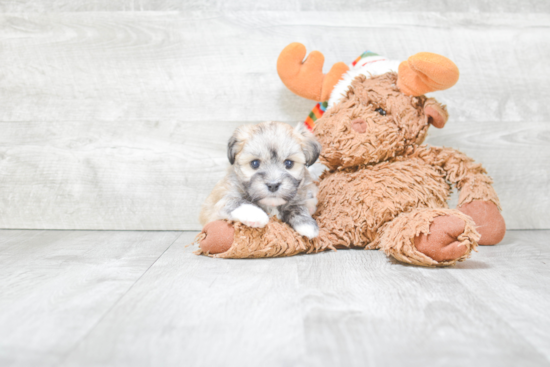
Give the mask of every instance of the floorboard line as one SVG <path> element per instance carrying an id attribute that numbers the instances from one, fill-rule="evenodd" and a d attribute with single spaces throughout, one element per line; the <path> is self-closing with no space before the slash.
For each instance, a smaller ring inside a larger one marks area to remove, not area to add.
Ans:
<path id="1" fill-rule="evenodd" d="M 131 285 L 103 314 L 91 328 L 87 331 L 85 335 L 80 338 L 76 343 L 74 343 L 73 347 L 62 356 L 60 360 L 60 366 L 64 363 L 71 353 L 73 353 L 82 342 L 87 339 L 90 334 L 114 308 L 131 290 L 143 277 L 151 268 L 166 252 L 183 234 L 182 231 L 165 249 L 147 268 Z"/>

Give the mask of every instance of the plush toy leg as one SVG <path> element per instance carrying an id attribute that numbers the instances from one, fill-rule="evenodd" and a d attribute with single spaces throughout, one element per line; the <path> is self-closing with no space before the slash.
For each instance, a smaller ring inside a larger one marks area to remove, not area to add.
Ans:
<path id="1" fill-rule="evenodd" d="M 460 207 L 458 209 L 472 218 L 475 222 L 477 231 L 480 233 L 481 237 L 479 241 L 479 245 L 494 245 L 502 241 L 506 232 L 506 225 L 504 219 L 497 206 L 493 202 L 485 201 L 472 201 L 472 202 L 464 204 Z"/>
<path id="2" fill-rule="evenodd" d="M 417 265 L 438 267 L 454 265 L 457 261 L 462 261 L 469 257 L 472 250 L 476 249 L 479 236 L 475 229 L 475 225 L 471 218 L 457 210 L 449 209 L 417 209 L 410 212 L 401 214 L 384 226 L 381 232 L 380 247 L 384 252 L 400 261 Z"/>
<path id="3" fill-rule="evenodd" d="M 311 241 L 301 236 L 290 227 L 277 219 L 272 218 L 264 228 L 250 228 L 239 222 L 216 221 L 207 224 L 197 238 L 200 248 L 198 253 L 220 258 L 255 258 L 289 256 L 309 252 L 318 252 L 326 249 L 319 245 L 319 240 Z"/>

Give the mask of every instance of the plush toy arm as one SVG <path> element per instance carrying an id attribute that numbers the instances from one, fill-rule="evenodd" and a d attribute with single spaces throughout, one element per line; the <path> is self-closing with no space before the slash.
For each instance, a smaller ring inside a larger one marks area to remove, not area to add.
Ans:
<path id="1" fill-rule="evenodd" d="M 473 218 L 481 237 L 478 244 L 485 245 L 493 245 L 500 242 L 504 237 L 506 230 L 505 222 L 500 212 L 501 209 L 499 199 L 493 187 L 493 182 L 481 164 L 475 163 L 473 159 L 458 151 L 450 148 L 427 147 L 423 146 L 416 150 L 413 155 L 442 170 L 447 181 L 456 186 L 459 191 L 458 209 Z"/>
<path id="2" fill-rule="evenodd" d="M 200 246 L 199 254 L 203 254 L 214 257 L 223 258 L 254 258 L 291 256 L 303 253 L 318 252 L 335 248 L 321 245 L 318 238 L 313 241 L 299 234 L 286 224 L 275 218 L 271 218 L 264 228 L 252 228 L 238 222 L 216 221 L 208 223 L 196 239 Z"/>
<path id="3" fill-rule="evenodd" d="M 474 201 L 486 201 L 494 203 L 500 210 L 500 203 L 497 195 L 492 185 L 493 181 L 487 174 L 486 170 L 479 163 L 475 163 L 473 159 L 469 157 L 457 150 L 450 148 L 430 147 L 422 146 L 413 153 L 413 156 L 420 158 L 430 165 L 437 167 L 444 172 L 446 180 L 455 186 L 460 192 L 458 205 L 459 207 Z"/>

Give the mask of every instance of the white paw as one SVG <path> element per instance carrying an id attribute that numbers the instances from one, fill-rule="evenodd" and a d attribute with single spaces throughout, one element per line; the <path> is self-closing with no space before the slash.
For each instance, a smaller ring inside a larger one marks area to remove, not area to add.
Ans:
<path id="1" fill-rule="evenodd" d="M 304 223 L 306 224 L 301 224 L 294 227 L 294 228 L 298 233 L 311 239 L 312 239 L 318 236 L 319 232 L 319 230 L 317 226 L 312 224 Z"/>
<path id="2" fill-rule="evenodd" d="M 257 228 L 262 228 L 268 223 L 269 219 L 268 215 L 261 209 L 256 206 L 249 204 L 243 204 L 236 209 L 231 212 L 232 219 L 240 222 L 250 227 Z"/>

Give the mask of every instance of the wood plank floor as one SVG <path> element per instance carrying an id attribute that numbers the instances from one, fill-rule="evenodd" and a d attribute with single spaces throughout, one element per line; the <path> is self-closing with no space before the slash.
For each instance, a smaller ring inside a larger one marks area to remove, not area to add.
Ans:
<path id="1" fill-rule="evenodd" d="M 427 269 L 403 265 L 390 260 L 378 251 L 342 251 L 280 259 L 252 260 L 222 260 L 196 256 L 188 245 L 197 232 L 39 231 L 1 230 L 0 238 L 0 366 L 420 366 L 550 366 L 550 231 L 509 231 L 503 243 L 495 247 L 482 247 L 470 260 L 448 269 Z"/>

